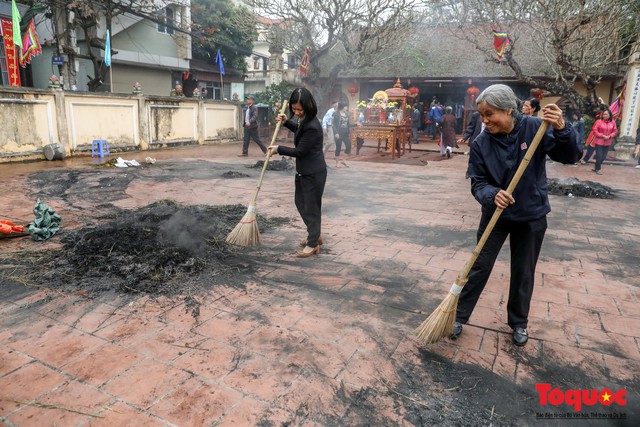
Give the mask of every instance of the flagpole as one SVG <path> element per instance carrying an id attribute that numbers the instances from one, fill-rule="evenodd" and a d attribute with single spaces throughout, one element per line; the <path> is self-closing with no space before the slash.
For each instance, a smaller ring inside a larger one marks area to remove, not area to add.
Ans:
<path id="1" fill-rule="evenodd" d="M 110 66 L 109 69 L 110 87 L 110 93 L 113 93 L 113 87 L 112 74 L 113 66 Z"/>

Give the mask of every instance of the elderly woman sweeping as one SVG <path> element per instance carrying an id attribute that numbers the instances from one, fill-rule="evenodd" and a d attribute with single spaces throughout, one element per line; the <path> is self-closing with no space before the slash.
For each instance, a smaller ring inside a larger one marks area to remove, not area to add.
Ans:
<path id="1" fill-rule="evenodd" d="M 496 208 L 504 209 L 470 271 L 467 283 L 461 291 L 451 338 L 455 339 L 461 334 L 463 326 L 469 319 L 488 280 L 497 257 L 507 237 L 510 237 L 511 263 L 510 285 L 507 307 L 507 323 L 513 329 L 512 337 L 515 345 L 522 346 L 528 342 L 528 318 L 534 285 L 535 269 L 547 226 L 546 216 L 551 210 L 548 198 L 545 159 L 547 155 L 553 160 L 568 164 L 577 162 L 581 155 L 576 144 L 576 134 L 569 123 L 564 122 L 562 109 L 553 104 L 543 107 L 541 118 L 524 115 L 518 109 L 518 98 L 507 85 L 497 84 L 488 87 L 477 97 L 477 106 L 486 129 L 471 144 L 468 170 L 472 193 L 483 209 L 477 234 L 479 240 L 486 228 Z M 533 157 L 512 194 L 505 191 L 543 120 L 550 125 Z"/>

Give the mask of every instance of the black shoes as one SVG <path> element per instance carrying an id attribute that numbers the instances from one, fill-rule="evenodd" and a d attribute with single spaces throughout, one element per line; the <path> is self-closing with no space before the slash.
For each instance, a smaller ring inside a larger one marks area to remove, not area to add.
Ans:
<path id="1" fill-rule="evenodd" d="M 462 332 L 462 328 L 463 328 L 461 323 L 456 321 L 453 326 L 452 331 L 450 335 L 450 339 L 454 340 L 458 338 Z"/>
<path id="2" fill-rule="evenodd" d="M 513 332 L 513 343 L 517 346 L 523 346 L 527 343 L 528 339 L 528 334 L 526 329 L 521 327 L 516 327 Z M 453 326 L 450 336 L 450 340 L 455 340 L 462 334 L 463 326 L 460 322 L 456 321 Z"/>
<path id="3" fill-rule="evenodd" d="M 527 343 L 528 339 L 528 336 L 526 328 L 516 327 L 513 332 L 513 341 L 516 346 L 523 346 Z"/>

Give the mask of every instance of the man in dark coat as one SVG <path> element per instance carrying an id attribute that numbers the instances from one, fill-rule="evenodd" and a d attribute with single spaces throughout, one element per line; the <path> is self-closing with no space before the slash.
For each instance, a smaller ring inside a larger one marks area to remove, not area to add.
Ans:
<path id="1" fill-rule="evenodd" d="M 253 96 L 249 95 L 247 98 L 247 107 L 244 119 L 244 138 L 242 152 L 239 156 L 248 156 L 248 149 L 251 138 L 259 146 L 262 152 L 266 154 L 267 150 L 266 146 L 261 142 L 258 133 L 258 110 L 254 103 L 255 101 Z"/>
<path id="2" fill-rule="evenodd" d="M 419 109 L 417 103 L 415 106 L 414 104 L 414 109 L 412 115 L 412 144 L 419 144 L 419 138 L 418 131 L 422 124 L 421 123 L 421 113 Z"/>
<path id="3" fill-rule="evenodd" d="M 480 133 L 483 129 L 482 121 L 480 115 L 479 111 L 474 111 L 470 117 L 470 118 L 462 138 L 458 140 L 458 144 L 468 143 L 470 145 Z"/>

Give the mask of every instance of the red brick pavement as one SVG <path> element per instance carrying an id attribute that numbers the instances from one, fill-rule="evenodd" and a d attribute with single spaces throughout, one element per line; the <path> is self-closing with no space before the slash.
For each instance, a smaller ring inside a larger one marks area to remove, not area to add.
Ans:
<path id="1" fill-rule="evenodd" d="M 323 233 L 326 242 L 319 257 L 299 261 L 291 257 L 304 232 L 293 205 L 292 175 L 269 173 L 259 198 L 257 210 L 268 216 L 292 216 L 293 223 L 263 236 L 264 246 L 278 254 L 244 290 L 218 286 L 203 297 L 200 317 L 195 319 L 179 299 L 114 297 L 92 299 L 35 289 L 2 297 L 0 307 L 0 424 L 9 426 L 242 425 L 364 425 L 345 396 L 356 396 L 368 387 L 386 392 L 375 395 L 374 425 L 419 425 L 387 390 L 402 382 L 397 366 L 423 360 L 412 331 L 440 301 L 472 252 L 479 210 L 464 176 L 467 158 L 461 154 L 444 161 L 437 154 L 417 151 L 396 161 L 365 146 L 361 157 L 349 162 L 350 167 L 330 170 L 324 202 Z M 620 191 L 617 200 L 600 200 L 552 196 L 549 228 L 539 264 L 529 327 L 530 343 L 520 350 L 512 345 L 505 317 L 509 275 L 508 251 L 501 252 L 490 282 L 462 336 L 455 342 L 446 340 L 425 349 L 460 366 L 473 365 L 518 385 L 555 381 L 540 376 L 539 365 L 554 364 L 577 368 L 600 387 L 637 383 L 640 370 L 640 281 L 638 274 L 640 171 L 625 165 L 605 165 L 603 177 L 592 174 L 590 166 L 573 167 L 548 163 L 548 176 L 599 181 Z M 133 181 L 115 205 L 132 209 L 169 196 L 182 203 L 225 204 L 251 200 L 255 180 L 202 180 L 195 177 L 155 184 L 151 192 L 145 180 Z M 58 162 L 0 165 L 0 177 L 7 191 L 2 194 L 2 216 L 30 219 L 33 203 L 23 190 L 30 172 L 67 168 L 81 172 L 91 168 L 88 157 Z M 248 159 L 237 157 L 239 143 L 122 154 L 128 160 L 154 156 L 158 163 L 202 160 L 238 166 L 262 158 L 255 146 Z M 41 245 L 26 239 L 0 239 L 0 256 L 27 247 L 42 249 L 58 245 L 55 238 Z M 82 213 L 57 199 L 46 201 L 64 218 L 66 228 L 82 224 Z M 537 425 L 531 413 L 513 423 Z M 628 389 L 629 401 L 638 404 L 638 390 Z M 504 397 L 496 397 L 495 405 L 503 404 Z M 536 401 L 528 404 L 535 413 Z"/>

